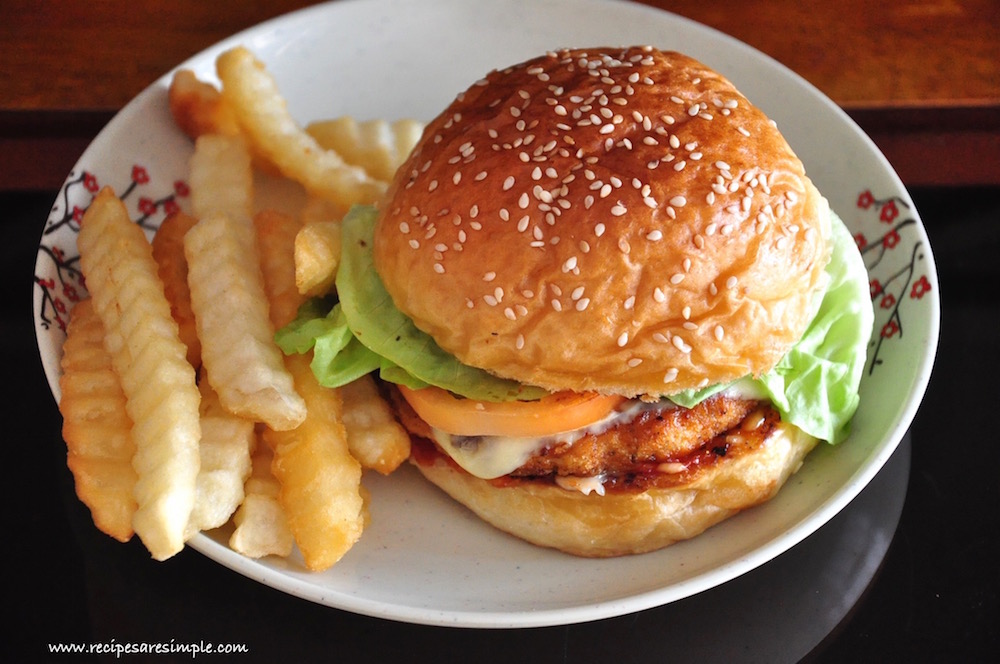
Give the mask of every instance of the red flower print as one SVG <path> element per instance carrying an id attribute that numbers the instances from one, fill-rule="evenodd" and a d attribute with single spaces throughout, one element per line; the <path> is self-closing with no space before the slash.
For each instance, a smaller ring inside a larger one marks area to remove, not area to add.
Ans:
<path id="1" fill-rule="evenodd" d="M 85 213 L 85 209 L 75 205 L 72 213 L 72 217 L 75 222 L 80 223 Z"/>
<path id="2" fill-rule="evenodd" d="M 54 309 L 60 313 L 64 313 L 67 311 L 65 303 L 60 299 L 54 297 L 53 302 Z"/>
<path id="3" fill-rule="evenodd" d="M 914 299 L 921 299 L 925 294 L 931 290 L 931 286 L 926 276 L 922 276 L 912 285 L 910 297 Z"/>
<path id="4" fill-rule="evenodd" d="M 890 338 L 896 335 L 900 330 L 898 323 L 894 320 L 890 320 L 882 327 L 881 332 L 881 336 L 884 338 Z"/>
<path id="5" fill-rule="evenodd" d="M 145 215 L 153 215 L 156 211 L 157 205 L 153 200 L 145 197 L 139 199 L 138 205 L 138 209 Z"/>
<path id="6" fill-rule="evenodd" d="M 870 190 L 866 190 L 858 196 L 857 206 L 862 209 L 868 209 L 875 203 L 875 199 Z"/>
<path id="7" fill-rule="evenodd" d="M 92 193 L 96 193 L 99 188 L 99 184 L 97 178 L 92 174 L 88 172 L 84 174 L 84 178 L 83 180 L 84 186 L 88 192 Z"/>
<path id="8" fill-rule="evenodd" d="M 78 302 L 80 298 L 78 292 L 74 286 L 67 284 L 64 288 L 63 292 L 67 299 L 73 302 Z"/>
<path id="9" fill-rule="evenodd" d="M 895 305 L 896 301 L 895 297 L 892 293 L 884 295 L 880 302 L 880 306 L 884 309 L 891 309 Z"/>
<path id="10" fill-rule="evenodd" d="M 890 223 L 898 216 L 899 212 L 894 200 L 890 200 L 882 206 L 880 214 L 880 220 L 884 223 Z"/>
<path id="11" fill-rule="evenodd" d="M 186 197 L 189 195 L 190 191 L 188 184 L 183 181 L 179 180 L 174 183 L 174 191 L 176 195 L 182 197 Z"/>
<path id="12" fill-rule="evenodd" d="M 900 241 L 900 234 L 894 230 L 887 234 L 883 239 L 883 246 L 887 249 L 891 249 L 895 247 Z"/>
<path id="13" fill-rule="evenodd" d="M 863 233 L 857 233 L 854 237 L 855 242 L 859 250 L 863 250 L 868 244 L 867 240 Z"/>
<path id="14" fill-rule="evenodd" d="M 138 165 L 134 165 L 132 170 L 131 177 L 133 182 L 137 184 L 145 184 L 149 182 L 149 175 L 145 168 Z"/>
<path id="15" fill-rule="evenodd" d="M 883 292 L 883 288 L 880 282 L 876 279 L 872 279 L 870 282 L 870 292 L 872 299 L 873 299 Z"/>
<path id="16" fill-rule="evenodd" d="M 172 198 L 163 201 L 163 209 L 165 214 L 168 215 L 174 214 L 179 211 L 180 208 L 176 201 Z"/>

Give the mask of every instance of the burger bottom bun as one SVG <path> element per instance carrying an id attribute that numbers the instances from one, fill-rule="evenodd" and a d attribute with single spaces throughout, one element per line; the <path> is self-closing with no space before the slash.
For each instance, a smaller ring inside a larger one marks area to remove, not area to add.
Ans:
<path id="1" fill-rule="evenodd" d="M 432 483 L 494 527 L 537 545 L 584 557 L 610 557 L 649 552 L 692 537 L 742 510 L 769 500 L 799 467 L 817 440 L 791 425 L 782 422 L 760 448 L 732 459 L 724 458 L 698 474 L 689 482 L 666 488 L 654 488 L 641 493 L 615 492 L 602 496 L 564 489 L 544 482 L 524 482 L 502 488 L 461 471 L 438 454 L 433 462 L 413 461 L 421 473 Z"/>

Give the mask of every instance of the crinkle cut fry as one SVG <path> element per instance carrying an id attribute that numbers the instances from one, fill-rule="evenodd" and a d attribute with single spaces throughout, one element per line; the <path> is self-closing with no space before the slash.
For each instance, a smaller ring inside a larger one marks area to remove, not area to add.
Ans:
<path id="1" fill-rule="evenodd" d="M 287 356 L 286 361 L 307 404 L 308 416 L 297 429 L 281 432 L 266 429 L 261 435 L 274 452 L 272 471 L 281 485 L 279 498 L 286 511 L 289 525 L 308 568 L 315 571 L 326 569 L 338 561 L 360 537 L 365 523 L 365 507 L 360 485 L 362 470 L 359 462 L 351 456 L 342 419 L 342 400 L 339 391 L 320 386 L 309 367 L 310 355 Z"/>
<path id="2" fill-rule="evenodd" d="M 137 449 L 132 463 L 138 475 L 135 490 L 137 507 L 132 526 L 154 558 L 162 561 L 183 549 L 186 526 L 194 503 L 199 457 L 200 424 L 198 414 L 200 399 L 193 368 L 186 359 L 186 351 L 159 279 L 150 244 L 141 228 L 132 222 L 124 205 L 108 187 L 99 192 L 83 217 L 78 242 L 81 264 L 91 295 L 106 332 L 105 345 L 126 397 L 126 409 L 133 422 L 132 434 Z"/>
<path id="3" fill-rule="evenodd" d="M 189 283 L 197 327 L 202 344 L 202 360 L 207 370 L 209 380 L 223 405 L 231 412 L 281 430 L 297 427 L 305 417 L 305 405 L 297 392 L 273 338 L 274 330 L 270 320 L 254 233 L 249 223 L 218 215 L 203 218 L 185 235 L 185 251 L 188 262 Z"/>
<path id="4" fill-rule="evenodd" d="M 67 464 L 74 478 L 77 496 L 90 510 L 95 527 L 122 542 L 130 540 L 133 535 L 132 519 L 137 507 L 133 492 L 137 477 L 131 463 L 136 448 L 131 435 L 132 423 L 126 411 L 126 399 L 103 342 L 104 328 L 90 298 L 77 303 L 71 313 L 61 362 L 62 374 L 60 379 L 61 395 L 59 407 L 63 420 L 62 434 L 67 446 Z"/>

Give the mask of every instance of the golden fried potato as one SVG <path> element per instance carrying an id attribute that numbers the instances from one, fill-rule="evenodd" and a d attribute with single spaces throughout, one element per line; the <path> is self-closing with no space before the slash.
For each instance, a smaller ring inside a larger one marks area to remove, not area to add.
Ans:
<path id="1" fill-rule="evenodd" d="M 245 497 L 233 519 L 235 527 L 228 544 L 235 551 L 250 558 L 259 558 L 270 555 L 286 557 L 293 553 L 294 539 L 284 510 L 278 498 L 280 486 L 271 469 L 273 453 L 267 444 L 258 444 L 252 456 L 252 471 L 244 486 Z"/>
<path id="2" fill-rule="evenodd" d="M 189 176 L 190 194 L 194 216 L 200 219 L 209 216 L 225 215 L 238 221 L 249 223 L 254 211 L 254 180 L 251 157 L 245 140 L 239 136 L 205 135 L 198 138 L 195 144 L 195 149 L 189 163 L 190 171 Z"/>
<path id="3" fill-rule="evenodd" d="M 264 210 L 255 215 L 253 222 L 259 250 L 261 268 L 265 292 L 268 299 L 270 318 L 275 329 L 279 329 L 293 320 L 296 316 L 299 308 L 306 298 L 297 290 L 295 276 L 295 242 L 302 223 L 297 217 L 274 210 Z"/>
<path id="4" fill-rule="evenodd" d="M 295 240 L 295 274 L 296 286 L 301 294 L 311 297 L 324 295 L 332 290 L 340 259 L 341 249 L 341 221 L 346 213 L 345 208 L 318 197 L 310 197 L 300 213 L 304 224 Z"/>
<path id="5" fill-rule="evenodd" d="M 198 382 L 201 395 L 201 419 L 200 468 L 196 484 L 197 494 L 188 526 L 189 537 L 200 531 L 218 527 L 226 524 L 244 500 L 244 485 L 251 472 L 251 453 L 256 445 L 255 423 L 230 413 L 223 407 L 208 381 L 204 379 Z"/>
<path id="6" fill-rule="evenodd" d="M 161 560 L 174 555 L 184 547 L 185 530 L 195 499 L 198 470 L 200 430 L 199 413 L 200 396 L 195 381 L 195 371 L 186 359 L 186 348 L 180 337 L 161 283 L 151 247 L 141 228 L 130 220 L 126 207 L 108 187 L 98 193 L 83 217 L 77 242 L 81 265 L 91 296 L 105 331 L 104 343 L 126 398 L 126 410 L 133 423 L 132 434 L 136 449 L 132 464 L 138 476 L 134 491 L 137 504 L 132 526 L 154 558 Z"/>
<path id="7" fill-rule="evenodd" d="M 340 388 L 343 401 L 343 420 L 346 428 L 349 447 L 352 454 L 365 468 L 373 469 L 382 474 L 389 474 L 409 457 L 411 444 L 409 435 L 395 417 L 389 405 L 380 394 L 372 376 L 366 375 Z"/>
<path id="8" fill-rule="evenodd" d="M 281 352 L 273 340 L 274 328 L 271 323 L 254 231 L 249 222 L 240 222 L 225 216 L 210 216 L 201 219 L 184 237 L 192 306 L 202 347 L 202 359 L 209 381 L 227 410 L 233 413 L 280 430 L 296 428 L 306 416 L 305 403 L 296 391 L 292 378 L 284 365 Z"/>
<path id="9" fill-rule="evenodd" d="M 241 130 L 231 107 L 225 103 L 218 88 L 197 78 L 192 70 L 182 69 L 175 72 L 168 89 L 168 102 L 172 118 L 179 128 L 192 139 L 197 139 L 200 135 L 213 134 L 238 135 Z"/>
<path id="10" fill-rule="evenodd" d="M 280 485 L 279 499 L 285 510 L 290 528 L 308 569 L 316 571 L 326 569 L 338 561 L 360 537 L 365 524 L 365 508 L 360 485 L 362 468 L 349 451 L 346 432 L 342 419 L 342 400 L 338 391 L 320 386 L 310 368 L 307 354 L 286 357 L 289 369 L 295 377 L 296 385 L 306 402 L 308 414 L 304 422 L 296 429 L 282 432 L 265 429 L 261 436 L 274 452 L 272 470 Z"/>
<path id="11" fill-rule="evenodd" d="M 345 206 L 375 202 L 386 189 L 386 183 L 372 177 L 361 168 L 347 164 L 340 155 L 319 145 L 292 117 L 274 79 L 263 64 L 245 47 L 235 47 L 221 54 L 216 61 L 217 72 L 222 84 L 222 96 L 234 110 L 243 131 L 257 151 L 261 153 L 287 177 L 301 183 L 309 192 L 329 199 Z"/>
<path id="12" fill-rule="evenodd" d="M 421 136 L 424 128 L 423 123 L 410 119 L 401 119 L 391 123 L 383 119 L 375 119 L 360 122 L 351 116 L 343 116 L 334 119 L 317 121 L 307 125 L 306 130 L 322 147 L 340 154 L 347 163 L 363 168 L 375 179 L 387 182 L 391 181 L 397 169 L 406 159 Z"/>
<path id="13" fill-rule="evenodd" d="M 190 302 L 190 292 L 187 281 L 187 264 L 184 255 L 183 238 L 187 231 L 197 222 L 196 218 L 181 211 L 167 215 L 151 241 L 153 257 L 157 264 L 159 277 L 163 284 L 165 296 L 170 304 L 172 316 L 178 324 L 180 337 L 187 348 L 187 359 L 196 370 L 200 365 L 200 356 L 201 348 L 196 329 L 194 316 Z"/>
<path id="14" fill-rule="evenodd" d="M 98 529 L 120 541 L 129 541 L 133 535 L 132 519 L 137 507 L 133 492 L 137 477 L 131 463 L 136 448 L 131 436 L 132 423 L 126 411 L 126 399 L 103 344 L 104 328 L 89 298 L 76 304 L 71 313 L 61 361 L 63 374 L 60 379 L 61 395 L 59 407 L 63 420 L 62 433 L 67 446 L 67 464 L 74 477 L 77 496 L 89 508 L 94 522 Z"/>

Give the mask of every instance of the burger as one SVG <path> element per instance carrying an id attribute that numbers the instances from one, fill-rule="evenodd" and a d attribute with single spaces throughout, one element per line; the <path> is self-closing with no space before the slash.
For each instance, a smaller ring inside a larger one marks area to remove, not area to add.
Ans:
<path id="1" fill-rule="evenodd" d="M 414 442 L 410 461 L 424 477 L 485 521 L 526 541 L 582 556 L 603 557 L 652 551 L 696 535 L 733 514 L 771 499 L 819 441 L 837 445 L 848 435 L 873 322 L 867 275 L 855 243 L 776 126 L 722 75 L 686 55 L 646 47 L 561 49 L 488 74 L 459 95 L 433 120 L 377 206 L 354 208 L 343 221 L 343 251 L 332 308 L 319 309 L 314 368 L 324 385 L 338 385 L 375 370 Z"/>

